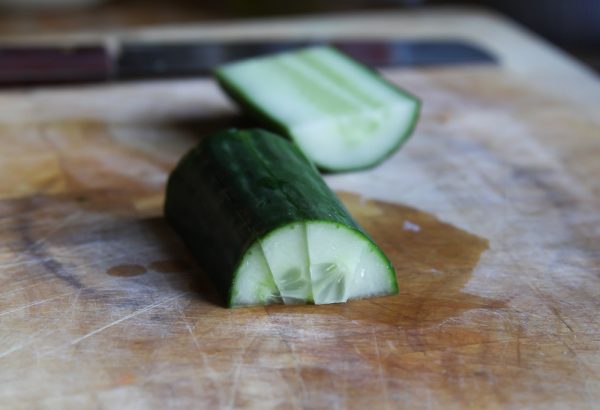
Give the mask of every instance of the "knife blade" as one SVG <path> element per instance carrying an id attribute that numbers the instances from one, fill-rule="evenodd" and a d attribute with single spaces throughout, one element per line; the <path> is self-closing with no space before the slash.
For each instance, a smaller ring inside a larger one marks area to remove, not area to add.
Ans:
<path id="1" fill-rule="evenodd" d="M 102 45 L 85 45 L 66 48 L 41 46 L 0 47 L 0 86 L 14 86 L 116 81 L 188 77 L 208 75 L 216 66 L 236 60 L 281 52 L 312 45 L 323 44 L 333 45 L 365 64 L 376 68 L 407 67 L 466 64 L 494 64 L 497 60 L 492 54 L 472 44 L 456 40 L 404 40 L 303 41 L 251 42 L 196 42 L 174 43 L 126 43 L 111 49 Z"/>

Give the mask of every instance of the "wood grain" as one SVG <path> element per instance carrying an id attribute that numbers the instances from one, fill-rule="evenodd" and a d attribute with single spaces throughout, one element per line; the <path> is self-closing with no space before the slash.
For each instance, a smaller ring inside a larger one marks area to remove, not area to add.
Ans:
<path id="1" fill-rule="evenodd" d="M 594 408 L 600 398 L 600 203 L 600 120 L 589 114 L 589 93 L 578 103 L 561 100 L 531 84 L 528 78 L 500 67 L 388 71 L 386 76 L 424 99 L 424 112 L 416 133 L 403 150 L 375 170 L 326 177 L 351 210 L 397 266 L 400 295 L 337 305 L 223 309 L 211 284 L 161 216 L 165 177 L 182 153 L 213 129 L 240 123 L 235 110 L 209 79 L 5 93 L 0 95 L 0 285 L 0 408 L 400 408 Z"/>

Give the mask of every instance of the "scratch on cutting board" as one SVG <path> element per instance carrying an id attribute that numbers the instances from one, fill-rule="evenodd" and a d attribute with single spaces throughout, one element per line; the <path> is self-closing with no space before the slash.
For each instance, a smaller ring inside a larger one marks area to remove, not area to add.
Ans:
<path id="1" fill-rule="evenodd" d="M 54 320 L 48 321 L 39 329 L 30 335 L 23 341 L 0 353 L 0 359 L 10 355 L 23 349 L 34 343 L 38 339 L 42 336 L 43 340 L 60 329 L 55 324 L 60 321 L 62 317 L 58 316 Z M 35 353 L 37 354 L 37 350 Z"/>
<path id="2" fill-rule="evenodd" d="M 10 268 L 19 267 L 23 265 L 25 265 L 36 264 L 40 262 L 39 260 L 25 259 L 26 260 L 21 260 L 19 261 L 0 264 L 0 268 L 7 269 L 5 268 Z M 48 260 L 52 258 L 46 257 L 47 261 Z"/>
<path id="3" fill-rule="evenodd" d="M 184 313 L 180 304 L 177 304 L 177 309 L 180 316 L 181 317 L 185 327 L 190 336 L 190 338 L 195 346 L 204 357 L 206 355 L 202 352 L 201 347 L 194 333 L 191 325 L 187 317 Z M 213 369 L 208 366 L 209 370 L 209 374 L 210 372 L 214 373 Z"/>
<path id="4" fill-rule="evenodd" d="M 107 329 L 123 322 L 141 314 L 161 305 L 165 304 L 169 302 L 178 299 L 189 292 L 184 292 L 169 298 L 164 299 L 160 301 L 147 306 L 132 313 L 110 323 L 97 329 L 82 336 L 70 342 L 69 345 L 73 346 L 92 336 L 93 336 Z"/>
<path id="5" fill-rule="evenodd" d="M 195 346 L 198 350 L 201 350 L 199 343 L 193 331 L 192 327 L 184 313 L 181 307 L 178 303 L 177 308 L 178 312 L 190 336 L 190 338 Z"/>
<path id="6" fill-rule="evenodd" d="M 299 400 L 293 392 L 293 388 L 290 388 L 289 383 L 286 382 L 285 385 L 288 391 L 290 391 L 290 397 L 295 401 L 291 403 L 294 408 L 303 408 L 302 402 L 304 397 L 306 397 L 308 391 L 303 377 L 301 371 L 300 361 L 298 360 L 298 356 L 296 352 L 295 345 L 292 341 L 289 340 L 279 327 L 276 327 L 276 331 L 278 335 L 281 342 L 287 347 L 290 352 L 292 359 L 294 367 L 294 371 L 300 385 L 302 393 L 302 398 Z M 270 309 L 265 309 L 265 312 L 272 323 L 275 323 L 272 315 L 269 310 Z"/>
<path id="7" fill-rule="evenodd" d="M 46 299 L 40 300 L 24 305 L 2 312 L 0 312 L 0 317 L 15 312 L 34 306 L 43 304 L 48 302 L 62 297 L 67 296 L 79 291 L 80 290 L 77 290 L 63 294 L 57 295 Z"/>
<path id="8" fill-rule="evenodd" d="M 547 302 L 548 299 L 554 300 L 550 297 L 542 292 L 539 288 L 532 283 L 528 281 L 528 285 L 540 300 L 552 313 L 571 333 L 576 333 L 573 329 L 565 320 L 562 316 L 559 310 L 553 305 Z"/>
<path id="9" fill-rule="evenodd" d="M 76 291 L 74 296 L 72 299 L 69 307 L 68 310 L 69 313 L 76 312 L 77 312 L 77 304 L 79 300 L 81 294 L 83 290 L 84 289 L 79 289 L 81 290 Z"/>
<path id="10" fill-rule="evenodd" d="M 4 297 L 29 288 L 36 287 L 42 285 L 46 285 L 46 281 L 39 281 L 39 282 L 16 288 L 15 288 L 3 293 L 0 293 L 0 297 Z M 0 265 L 1 268 L 3 266 L 1 265 Z"/>
<path id="11" fill-rule="evenodd" d="M 227 408 L 232 409 L 236 407 L 235 405 L 236 397 L 239 386 L 240 379 L 243 362 L 244 353 L 246 349 L 244 351 L 240 357 L 236 362 L 235 366 L 235 373 L 233 378 L 233 382 L 229 396 L 231 397 L 230 402 Z"/>
<path id="12" fill-rule="evenodd" d="M 37 338 L 37 336 L 47 330 L 50 325 L 47 325 L 42 329 L 36 332 L 31 335 L 24 341 L 16 344 L 10 348 L 5 351 L 0 353 L 0 359 L 10 355 L 23 349 L 35 342 Z M 49 332 L 47 332 L 45 336 L 48 336 L 53 333 L 57 331 L 57 329 L 53 329 Z M 52 322 L 55 323 L 56 321 Z"/>
<path id="13" fill-rule="evenodd" d="M 81 213 L 77 211 L 65 218 L 59 223 L 53 227 L 53 229 L 44 236 L 28 244 L 27 250 L 31 251 L 40 247 L 44 245 L 48 240 L 66 227 L 74 220 L 78 219 L 83 220 Z"/>
<path id="14" fill-rule="evenodd" d="M 177 309 L 187 331 L 194 345 L 199 352 L 203 361 L 204 367 L 207 371 L 210 379 L 214 382 L 218 382 L 218 376 L 212 367 L 208 362 L 207 354 L 203 352 L 197 338 L 194 333 L 191 325 L 187 317 L 184 313 L 180 304 L 177 304 Z M 222 399 L 221 389 L 217 389 L 217 396 L 219 403 L 221 407 Z"/>
<path id="15" fill-rule="evenodd" d="M 515 336 L 516 340 L 516 349 L 517 363 L 520 368 L 522 364 L 521 345 L 521 340 L 523 336 L 523 329 L 521 325 L 519 324 L 517 328 L 517 332 Z"/>
<path id="16" fill-rule="evenodd" d="M 199 342 L 193 331 L 192 325 L 190 323 L 187 317 L 183 311 L 182 307 L 178 302 L 177 307 L 180 316 L 193 344 L 198 351 L 202 359 L 203 363 L 203 370 L 205 370 L 208 375 L 209 379 L 218 386 L 219 384 L 219 378 L 217 373 L 210 364 L 206 353 L 202 350 Z M 222 408 L 225 400 L 223 397 L 224 393 L 223 389 L 215 388 L 219 408 Z"/>
<path id="17" fill-rule="evenodd" d="M 287 343 L 287 339 L 284 340 L 290 350 L 293 362 L 295 375 L 298 379 L 301 389 L 302 393 L 302 397 L 307 397 L 307 388 L 303 377 L 301 372 L 300 363 L 294 342 Z M 297 404 L 299 404 L 301 409 L 303 407 L 301 402 Z"/>
<path id="18" fill-rule="evenodd" d="M 13 346 L 7 350 L 3 352 L 0 353 L 0 359 L 1 359 L 9 355 L 26 347 L 32 343 L 32 342 L 36 339 L 32 336 L 28 338 L 28 339 L 21 343 L 19 343 Z"/>
<path id="19" fill-rule="evenodd" d="M 549 308 L 556 318 L 566 326 L 570 332 L 574 333 L 574 331 L 572 327 L 568 324 L 562 316 L 559 311 L 555 306 L 551 305 L 548 305 Z"/>
<path id="20" fill-rule="evenodd" d="M 258 333 L 254 332 L 251 337 L 250 341 L 243 346 L 242 350 L 239 355 L 235 362 L 234 366 L 235 366 L 234 370 L 233 381 L 232 386 L 228 395 L 230 398 L 229 402 L 226 408 L 231 409 L 236 408 L 236 398 L 239 387 L 242 368 L 244 364 L 246 354 L 250 348 L 251 348 L 258 338 Z M 245 328 L 243 336 L 239 340 L 243 340 L 247 338 L 249 330 Z"/>
<path id="21" fill-rule="evenodd" d="M 376 332 L 372 329 L 371 333 L 373 337 L 376 355 L 377 359 L 378 373 L 378 378 L 383 390 L 384 397 L 386 406 L 384 407 L 389 408 L 390 401 L 389 394 L 387 387 L 387 381 L 384 376 L 383 371 L 382 361 L 380 352 L 378 340 Z"/>
<path id="22" fill-rule="evenodd" d="M 281 328 L 277 326 L 276 330 L 280 340 L 288 349 L 291 356 L 294 369 L 294 373 L 300 386 L 301 397 L 297 397 L 297 394 L 294 393 L 295 389 L 290 382 L 285 381 L 284 385 L 289 392 L 289 396 L 293 402 L 290 404 L 293 409 L 303 409 L 304 407 L 303 403 L 308 395 L 309 390 L 306 385 L 304 377 L 302 374 L 302 360 L 300 359 L 296 350 L 296 345 L 293 340 L 289 338 Z M 267 314 L 272 321 L 273 319 L 267 308 Z M 304 337 L 302 333 L 299 340 L 301 341 Z M 339 403 L 337 402 L 336 408 L 339 408 Z"/>

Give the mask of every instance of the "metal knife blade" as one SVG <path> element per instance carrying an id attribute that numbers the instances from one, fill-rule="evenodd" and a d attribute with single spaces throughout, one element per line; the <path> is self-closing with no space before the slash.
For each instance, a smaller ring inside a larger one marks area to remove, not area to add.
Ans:
<path id="1" fill-rule="evenodd" d="M 392 41 L 383 40 L 379 41 L 358 41 L 308 42 L 304 41 L 240 43 L 186 43 L 164 45 L 156 44 L 124 44 L 117 65 L 117 77 L 121 79 L 158 78 L 203 75 L 209 74 L 216 66 L 236 60 L 281 52 L 316 44 L 330 44 L 345 52 L 366 65 L 379 68 L 442 65 L 496 63 L 496 58 L 489 53 L 475 46 L 461 41 L 443 40 L 404 40 Z"/>
<path id="2" fill-rule="evenodd" d="M 353 40 L 349 41 L 287 41 L 265 42 L 199 42 L 177 43 L 125 43 L 112 52 L 102 45 L 85 45 L 73 47 L 22 46 L 0 47 L 0 86 L 11 86 L 133 80 L 201 76 L 209 74 L 218 65 L 241 59 L 280 52 L 317 44 L 331 44 L 367 65 L 379 68 L 467 64 L 496 64 L 496 57 L 477 46 L 460 41 L 449 40 Z"/>

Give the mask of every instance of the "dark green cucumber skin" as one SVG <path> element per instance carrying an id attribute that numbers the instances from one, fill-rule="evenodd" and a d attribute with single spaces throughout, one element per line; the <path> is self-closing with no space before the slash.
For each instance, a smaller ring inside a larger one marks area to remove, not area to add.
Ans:
<path id="1" fill-rule="evenodd" d="M 167 220 L 187 245 L 217 286 L 230 305 L 233 276 L 246 250 L 258 239 L 275 229 L 293 222 L 312 221 L 328 221 L 347 226 L 370 239 L 352 218 L 339 200 L 326 184 L 316 169 L 297 147 L 282 137 L 261 129 L 237 130 L 231 129 L 209 136 L 184 156 L 169 177 L 166 194 L 165 213 Z"/>
<path id="2" fill-rule="evenodd" d="M 357 61 L 345 53 L 331 46 L 332 50 L 349 60 L 362 70 L 365 74 L 374 78 L 378 81 L 393 89 L 399 94 L 404 97 L 412 100 L 415 104 L 414 113 L 409 126 L 403 134 L 398 137 L 397 143 L 378 159 L 370 163 L 363 166 L 344 168 L 330 168 L 321 164 L 317 164 L 318 168 L 323 171 L 333 173 L 337 172 L 356 171 L 370 169 L 376 167 L 392 155 L 407 141 L 414 131 L 419 118 L 422 104 L 420 99 L 383 78 L 378 72 Z M 229 82 L 223 72 L 218 67 L 213 73 L 219 85 L 228 96 L 239 105 L 244 112 L 257 121 L 258 124 L 266 128 L 284 136 L 293 142 L 293 137 L 291 131 L 287 125 L 279 121 L 274 117 L 265 109 L 254 102 L 252 96 L 248 95 L 238 88 Z"/>

